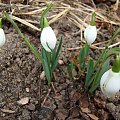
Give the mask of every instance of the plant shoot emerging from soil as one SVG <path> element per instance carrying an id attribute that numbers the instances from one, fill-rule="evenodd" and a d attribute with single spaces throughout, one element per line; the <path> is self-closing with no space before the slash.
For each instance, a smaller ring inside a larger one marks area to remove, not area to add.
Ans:
<path id="1" fill-rule="evenodd" d="M 17 25 L 6 12 L 5 15 L 8 21 L 10 21 L 15 28 L 16 30 L 23 39 L 28 46 L 32 51 L 34 54 L 42 64 L 43 66 L 48 83 L 48 85 L 50 85 L 53 78 L 53 73 L 57 65 L 58 61 L 59 54 L 62 44 L 62 37 L 60 37 L 59 42 L 59 44 L 57 48 L 56 47 L 56 42 L 57 40 L 54 32 L 50 26 L 48 24 L 47 20 L 46 15 L 53 5 L 52 3 L 50 4 L 49 4 L 47 8 L 46 8 L 41 16 L 40 21 L 40 26 L 42 31 L 41 34 L 41 38 L 40 38 L 42 46 L 43 46 L 41 56 L 37 50 L 38 49 L 34 47 L 29 41 L 21 32 Z"/>
<path id="2" fill-rule="evenodd" d="M 40 39 L 41 41 L 42 47 L 43 45 L 42 52 L 42 57 L 43 61 L 42 63 L 44 71 L 48 81 L 48 84 L 49 86 L 53 78 L 53 73 L 58 63 L 58 59 L 60 50 L 62 45 L 62 37 L 60 38 L 58 48 L 56 48 L 56 43 L 57 39 L 54 32 L 50 26 L 49 26 L 46 16 L 47 13 L 52 6 L 52 5 L 51 3 L 48 7 L 43 13 L 40 19 L 40 24 L 41 30 L 42 30 Z"/>
<path id="3" fill-rule="evenodd" d="M 109 66 L 110 62 L 109 58 L 113 55 L 116 55 L 120 53 L 120 48 L 118 47 L 109 49 L 108 47 L 120 32 L 120 28 L 115 32 L 110 41 L 103 50 L 101 54 L 99 56 L 97 60 L 94 59 L 89 56 L 90 46 L 95 40 L 97 36 L 97 32 L 95 24 L 95 13 L 93 13 L 92 16 L 90 23 L 90 25 L 86 28 L 84 32 L 84 36 L 86 40 L 86 42 L 82 49 L 81 49 L 79 54 L 77 60 L 72 60 L 70 64 L 68 66 L 69 70 L 68 71 L 69 76 L 72 80 L 74 78 L 72 74 L 72 70 L 75 69 L 76 66 L 78 70 L 80 75 L 84 80 L 85 78 L 85 87 L 87 87 L 88 88 L 90 93 L 94 92 L 99 85 L 100 85 L 101 88 L 103 93 L 107 96 L 109 97 L 113 95 L 114 95 L 119 92 L 120 88 L 120 57 L 117 57 L 117 62 L 115 59 L 115 63 L 112 69 L 109 70 Z M 113 81 L 114 83 L 112 87 L 112 85 Z M 110 82 L 105 82 L 108 81 Z"/>

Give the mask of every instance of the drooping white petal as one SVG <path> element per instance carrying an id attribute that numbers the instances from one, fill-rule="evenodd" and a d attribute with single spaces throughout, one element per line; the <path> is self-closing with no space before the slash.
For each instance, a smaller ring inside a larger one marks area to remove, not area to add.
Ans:
<path id="1" fill-rule="evenodd" d="M 88 25 L 84 32 L 84 37 L 88 44 L 91 45 L 95 40 L 97 36 L 97 31 L 96 26 L 94 26 Z"/>
<path id="2" fill-rule="evenodd" d="M 57 40 L 54 32 L 51 27 L 47 27 L 43 28 L 41 35 L 41 38 L 40 38 L 42 46 L 43 46 L 46 51 L 51 52 L 51 48 L 53 50 L 55 48 L 56 42 Z M 49 46 L 49 47 L 48 48 L 48 46 Z"/>
<path id="3" fill-rule="evenodd" d="M 113 97 L 119 92 L 120 88 L 120 73 L 116 73 L 114 72 L 110 69 L 111 70 L 106 71 L 103 75 L 100 81 L 100 86 L 103 93 L 105 95 L 108 97 Z"/>
<path id="4" fill-rule="evenodd" d="M 5 43 L 5 34 L 3 29 L 1 27 L 0 30 L 0 47 L 2 47 Z"/>

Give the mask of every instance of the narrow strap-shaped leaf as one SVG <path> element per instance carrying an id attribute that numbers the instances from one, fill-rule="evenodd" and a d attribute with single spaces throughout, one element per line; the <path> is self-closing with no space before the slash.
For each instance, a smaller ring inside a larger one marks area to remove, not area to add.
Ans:
<path id="1" fill-rule="evenodd" d="M 116 48 L 112 48 L 107 52 L 106 57 L 108 57 L 115 54 L 116 55 L 120 53 L 120 47 L 114 47 Z"/>
<path id="2" fill-rule="evenodd" d="M 33 46 L 32 44 L 31 46 L 31 43 L 29 41 L 23 34 L 17 25 L 6 12 L 4 13 L 7 19 L 14 27 L 18 33 L 20 35 L 27 45 L 32 51 L 36 57 L 41 63 L 43 60 L 39 53 L 38 52 Z"/>
<path id="3" fill-rule="evenodd" d="M 84 63 L 84 56 L 85 52 L 84 54 L 84 49 L 83 47 L 80 51 L 79 56 L 80 68 L 83 69 Z"/>
<path id="4" fill-rule="evenodd" d="M 88 57 L 90 46 L 86 43 L 84 46 L 85 55 L 83 56 Z"/>
<path id="5" fill-rule="evenodd" d="M 97 65 L 101 63 L 101 59 L 103 61 L 104 58 L 108 50 L 107 47 L 106 48 L 102 50 L 102 52 L 96 62 L 94 68 L 95 70 L 97 67 Z"/>
<path id="6" fill-rule="evenodd" d="M 56 59 L 59 54 L 62 46 L 62 39 L 63 41 L 62 36 L 60 36 L 59 41 L 60 41 L 58 46 L 56 54 Z"/>
<path id="7" fill-rule="evenodd" d="M 59 45 L 57 49 L 57 51 L 53 50 L 53 53 L 52 56 L 53 54 L 52 59 L 52 68 L 51 66 L 52 73 L 54 71 L 58 63 L 59 53 L 62 46 L 62 37 L 61 35 Z M 55 47 L 55 49 L 56 49 L 56 48 Z"/>
<path id="8" fill-rule="evenodd" d="M 74 65 L 71 61 L 67 66 L 67 70 L 70 80 L 73 80 L 73 73 Z"/>
<path id="9" fill-rule="evenodd" d="M 93 79 L 92 78 L 93 73 L 94 69 L 94 63 L 93 59 L 90 59 L 88 63 L 87 73 L 86 78 L 85 85 L 86 87 L 90 85 L 91 84 Z"/>
<path id="10" fill-rule="evenodd" d="M 99 84 L 98 85 L 101 75 L 102 77 L 102 69 L 104 74 L 104 70 L 106 67 L 107 70 L 109 67 L 108 68 L 109 64 L 106 64 L 110 62 L 108 62 L 110 57 L 113 55 L 119 54 L 120 52 L 120 48 L 118 47 L 114 48 L 111 48 L 111 50 L 107 51 L 109 50 L 105 50 L 104 55 L 102 55 L 102 60 L 99 66 L 99 68 L 95 76 L 94 75 L 94 80 L 92 84 L 92 86 L 90 90 L 90 92 L 92 92 L 97 88 Z M 104 57 L 103 58 L 103 56 L 104 56 Z M 108 66 L 107 66 L 107 65 L 108 65 Z M 104 67 L 105 67 L 105 68 L 104 68 Z"/>
<path id="11" fill-rule="evenodd" d="M 89 50 L 89 45 L 86 43 L 82 49 L 80 50 L 79 57 L 80 66 L 81 70 L 84 70 L 86 66 L 85 65 L 85 60 L 88 56 Z"/>
<path id="12" fill-rule="evenodd" d="M 54 71 L 58 63 L 58 58 L 60 57 L 57 57 L 52 65 L 51 70 L 51 72 L 55 72 Z"/>
<path id="13" fill-rule="evenodd" d="M 89 91 L 90 93 L 94 92 L 95 89 L 99 86 L 100 82 L 100 80 L 103 74 L 109 69 L 109 63 L 110 65 L 109 60 L 108 58 L 106 61 L 102 66 L 102 68 L 100 68 L 99 72 L 98 70 L 94 79 L 94 82 L 93 82 L 91 87 Z"/>
<path id="14" fill-rule="evenodd" d="M 48 84 L 50 85 L 52 79 L 52 75 L 50 65 L 50 61 L 45 50 L 44 49 L 43 47 L 42 50 L 42 55 L 44 62 L 43 63 L 43 67 L 45 72 L 46 78 L 47 76 Z"/>
<path id="15" fill-rule="evenodd" d="M 55 61 L 56 57 L 56 46 L 52 51 L 52 63 Z"/>
<path id="16" fill-rule="evenodd" d="M 43 60 L 43 68 L 45 72 L 45 73 L 48 83 L 49 86 L 51 82 L 51 76 L 48 65 L 47 66 L 47 61 L 45 60 Z"/>
<path id="17" fill-rule="evenodd" d="M 118 35 L 120 35 L 120 26 L 114 33 L 109 42 L 107 45 L 107 46 L 111 45 L 111 44 L 115 39 L 117 36 Z"/>

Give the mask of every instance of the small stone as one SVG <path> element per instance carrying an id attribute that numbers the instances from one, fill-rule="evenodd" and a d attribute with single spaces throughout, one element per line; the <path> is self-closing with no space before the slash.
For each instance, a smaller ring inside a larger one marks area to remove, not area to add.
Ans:
<path id="1" fill-rule="evenodd" d="M 17 82 L 21 82 L 21 79 L 19 78 L 18 77 Z"/>
<path id="2" fill-rule="evenodd" d="M 35 110 L 35 105 L 33 104 L 29 104 L 27 107 L 28 109 L 32 111 Z"/>
<path id="3" fill-rule="evenodd" d="M 42 71 L 41 75 L 40 76 L 41 79 L 44 79 L 45 75 L 45 71 Z"/>
<path id="4" fill-rule="evenodd" d="M 29 98 L 28 97 L 24 97 L 26 98 L 23 98 L 16 102 L 19 103 L 17 104 L 23 105 L 27 104 L 29 102 Z"/>
<path id="5" fill-rule="evenodd" d="M 26 92 L 29 92 L 29 88 L 26 88 Z"/>
<path id="6" fill-rule="evenodd" d="M 61 66 L 62 65 L 64 64 L 63 60 L 59 60 L 58 62 Z"/>

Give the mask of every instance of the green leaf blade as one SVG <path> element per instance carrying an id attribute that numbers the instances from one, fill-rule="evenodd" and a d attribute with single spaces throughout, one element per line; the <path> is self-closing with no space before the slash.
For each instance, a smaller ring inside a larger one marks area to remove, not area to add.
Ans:
<path id="1" fill-rule="evenodd" d="M 110 65 L 109 59 L 107 60 L 106 61 L 102 66 L 101 70 L 97 72 L 96 76 L 93 83 L 92 82 L 92 86 L 89 91 L 90 93 L 94 92 L 99 85 L 100 84 L 100 80 L 102 76 L 109 68 L 109 63 Z"/>
<path id="2" fill-rule="evenodd" d="M 94 63 L 93 59 L 90 59 L 88 63 L 87 73 L 86 77 L 85 86 L 87 87 L 91 84 L 93 79 L 92 80 L 92 76 L 94 71 Z"/>

